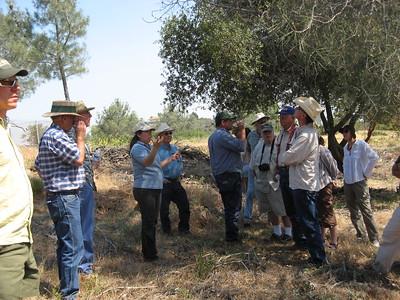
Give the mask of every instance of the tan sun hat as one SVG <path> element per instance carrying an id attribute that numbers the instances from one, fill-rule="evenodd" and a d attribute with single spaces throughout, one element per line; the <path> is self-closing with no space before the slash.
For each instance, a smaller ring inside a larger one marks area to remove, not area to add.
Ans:
<path id="1" fill-rule="evenodd" d="M 78 114 L 87 113 L 91 113 L 89 112 L 95 108 L 96 107 L 87 107 L 84 103 L 83 101 L 77 101 L 76 104 L 76 111 Z"/>
<path id="2" fill-rule="evenodd" d="M 139 122 L 136 126 L 134 130 L 134 134 L 135 134 L 139 131 L 146 131 L 155 130 L 155 127 L 148 124 L 144 122 Z"/>
<path id="3" fill-rule="evenodd" d="M 77 102 L 61 100 L 63 101 L 53 101 L 52 104 L 51 111 L 44 114 L 43 113 L 43 117 L 53 117 L 57 116 L 64 115 L 81 116 L 77 113 L 77 108 L 76 103 Z"/>
<path id="4" fill-rule="evenodd" d="M 167 123 L 161 123 L 159 127 L 155 130 L 155 133 L 158 135 L 164 132 L 167 132 L 174 131 L 174 129 L 170 127 Z"/>
<path id="5" fill-rule="evenodd" d="M 265 122 L 268 118 L 264 113 L 260 112 L 261 113 L 257 113 L 255 117 L 255 120 L 250 124 L 254 125 L 257 122 L 263 119 L 265 119 Z"/>
<path id="6" fill-rule="evenodd" d="M 313 97 L 299 97 L 294 100 L 294 103 L 304 110 L 305 113 L 314 121 L 316 121 L 320 116 L 320 115 L 322 111 L 323 113 L 324 109 Z"/>

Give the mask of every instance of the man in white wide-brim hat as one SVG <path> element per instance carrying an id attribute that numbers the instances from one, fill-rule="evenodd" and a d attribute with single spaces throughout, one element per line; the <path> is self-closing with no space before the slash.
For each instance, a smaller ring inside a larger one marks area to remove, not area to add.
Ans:
<path id="1" fill-rule="evenodd" d="M 320 189 L 319 178 L 319 152 L 318 135 L 313 126 L 314 121 L 319 117 L 323 109 L 319 103 L 312 97 L 298 97 L 294 101 L 297 106 L 295 109 L 295 117 L 298 121 L 300 126 L 295 132 L 291 142 L 292 146 L 282 155 L 282 163 L 289 167 L 289 184 L 292 191 L 295 206 L 296 214 L 306 237 L 306 246 L 311 256 L 310 263 L 320 266 L 327 263 L 320 227 L 317 214 L 316 202 L 318 193 Z"/>
<path id="2" fill-rule="evenodd" d="M 43 135 L 40 142 L 38 155 L 35 162 L 35 166 L 43 181 L 46 192 L 46 201 L 50 215 L 54 223 L 58 241 L 57 246 L 57 264 L 59 269 L 60 293 L 63 299 L 76 299 L 79 291 L 79 281 L 78 266 L 81 260 L 83 251 L 83 240 L 81 224 L 79 189 L 85 184 L 85 173 L 83 165 L 85 156 L 85 144 L 86 126 L 83 120 L 75 121 L 78 116 L 76 103 L 71 101 L 54 101 L 50 112 L 44 114 L 45 117 L 51 117 L 53 122 Z M 75 124 L 76 142 L 68 136 L 68 132 Z"/>
<path id="3" fill-rule="evenodd" d="M 254 189 L 255 188 L 253 172 L 248 172 L 246 196 L 246 200 L 243 211 L 243 216 L 244 226 L 250 226 L 252 220 L 253 210 L 253 201 L 255 192 Z M 251 124 L 255 127 L 248 135 L 247 140 L 247 147 L 250 147 L 250 149 L 246 149 L 246 152 L 252 153 L 257 145 L 261 138 L 261 129 L 262 125 L 266 123 L 269 118 L 264 113 L 260 112 L 256 114 L 256 116 Z"/>
<path id="4" fill-rule="evenodd" d="M 171 234 L 171 224 L 169 216 L 169 207 L 171 202 L 175 203 L 179 212 L 179 220 L 178 229 L 179 233 L 184 234 L 190 233 L 190 228 L 189 224 L 190 212 L 189 203 L 187 194 L 180 181 L 183 171 L 183 162 L 178 147 L 175 145 L 171 144 L 174 129 L 165 123 L 161 123 L 155 132 L 159 136 L 165 136 L 158 152 L 159 158 L 163 161 L 175 155 L 175 160 L 171 161 L 172 162 L 162 168 L 163 174 L 163 186 L 161 198 L 160 213 L 160 218 L 163 232 L 166 234 Z"/>

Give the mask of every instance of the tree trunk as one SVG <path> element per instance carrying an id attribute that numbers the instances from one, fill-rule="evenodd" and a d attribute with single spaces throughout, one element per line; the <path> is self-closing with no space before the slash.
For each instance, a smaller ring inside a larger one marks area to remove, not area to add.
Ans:
<path id="1" fill-rule="evenodd" d="M 70 101 L 69 93 L 68 89 L 67 80 L 65 74 L 64 68 L 61 62 L 59 65 L 59 67 L 60 73 L 63 85 L 64 92 L 65 98 L 68 101 Z"/>
<path id="2" fill-rule="evenodd" d="M 376 121 L 371 121 L 368 128 L 367 136 L 365 140 L 365 142 L 367 142 L 368 143 L 371 137 L 373 132 L 375 129 L 376 125 Z"/>

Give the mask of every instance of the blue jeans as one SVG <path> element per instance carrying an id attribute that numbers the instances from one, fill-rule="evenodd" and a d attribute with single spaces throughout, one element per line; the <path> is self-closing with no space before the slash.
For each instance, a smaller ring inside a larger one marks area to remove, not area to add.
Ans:
<path id="1" fill-rule="evenodd" d="M 94 236 L 95 220 L 95 204 L 94 193 L 93 189 L 91 185 L 86 182 L 83 187 L 79 190 L 81 222 L 83 238 L 83 256 L 78 267 L 78 269 L 84 273 L 89 274 L 93 272 L 94 252 L 93 247 Z"/>
<path id="2" fill-rule="evenodd" d="M 48 209 L 55 226 L 55 229 L 58 240 L 57 247 L 57 260 L 60 283 L 60 292 L 63 298 L 64 299 L 69 300 L 76 299 L 79 291 L 79 283 L 78 266 L 82 256 L 83 246 L 80 211 L 80 201 L 78 193 L 71 193 L 67 194 L 57 193 L 50 193 L 46 198 Z"/>
<path id="3" fill-rule="evenodd" d="M 247 166 L 248 170 L 244 170 L 244 172 L 247 171 L 248 177 L 247 183 L 246 200 L 243 212 L 243 218 L 245 222 L 250 222 L 252 219 L 253 209 L 254 189 L 254 176 L 253 171 L 249 168 L 248 164 Z"/>
<path id="4" fill-rule="evenodd" d="M 224 206 L 226 237 L 226 241 L 235 241 L 239 240 L 239 226 L 238 228 L 241 205 L 241 174 L 237 172 L 226 172 L 215 176 L 216 183 L 218 187 Z"/>
<path id="5" fill-rule="evenodd" d="M 311 256 L 312 261 L 317 264 L 324 263 L 326 260 L 326 256 L 325 252 L 319 223 L 318 218 L 316 205 L 317 197 L 317 192 L 310 191 L 299 189 L 292 190 L 296 212 L 305 234 L 306 238 L 306 246 Z"/>
<path id="6" fill-rule="evenodd" d="M 289 168 L 279 168 L 280 181 L 280 185 L 282 196 L 284 203 L 287 216 L 289 217 L 292 224 L 293 235 L 293 239 L 296 245 L 304 247 L 306 242 L 305 240 L 304 231 L 300 222 L 298 215 L 297 216 L 292 190 L 289 185 Z"/>

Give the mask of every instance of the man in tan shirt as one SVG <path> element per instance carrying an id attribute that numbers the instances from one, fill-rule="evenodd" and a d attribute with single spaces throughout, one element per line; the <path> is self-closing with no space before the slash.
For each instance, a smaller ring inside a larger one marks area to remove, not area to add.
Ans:
<path id="1" fill-rule="evenodd" d="M 289 166 L 289 185 L 292 191 L 297 216 L 306 237 L 306 246 L 311 256 L 309 262 L 317 266 L 321 266 L 327 262 L 318 219 L 316 206 L 317 194 L 320 189 L 319 174 L 319 152 L 318 135 L 316 131 L 313 127 L 313 123 L 319 116 L 323 109 L 315 99 L 311 97 L 299 97 L 293 101 L 298 105 L 295 112 L 295 116 L 299 123 L 300 127 L 296 129 L 291 141 L 291 147 L 283 154 L 281 163 L 286 166 Z"/>
<path id="2" fill-rule="evenodd" d="M 0 183 L 0 299 L 18 299 L 38 295 L 39 289 L 39 272 L 32 251 L 32 234 L 30 228 L 33 209 L 33 197 L 30 182 L 25 170 L 23 158 L 15 144 L 12 140 L 7 129 L 7 120 L 6 115 L 7 111 L 16 108 L 19 98 L 20 89 L 17 76 L 25 76 L 29 73 L 26 70 L 12 67 L 5 59 L 0 58 Z"/>

